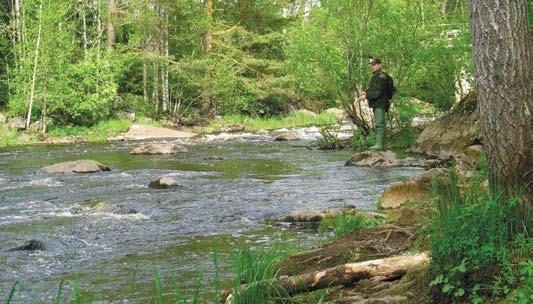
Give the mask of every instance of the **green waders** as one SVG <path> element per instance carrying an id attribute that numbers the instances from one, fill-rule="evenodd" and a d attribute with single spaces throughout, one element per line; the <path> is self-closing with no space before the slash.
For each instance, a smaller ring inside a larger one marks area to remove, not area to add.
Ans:
<path id="1" fill-rule="evenodd" d="M 378 107 L 373 109 L 375 119 L 376 131 L 376 144 L 368 149 L 375 150 L 383 150 L 384 148 L 385 126 L 385 109 L 382 107 Z"/>

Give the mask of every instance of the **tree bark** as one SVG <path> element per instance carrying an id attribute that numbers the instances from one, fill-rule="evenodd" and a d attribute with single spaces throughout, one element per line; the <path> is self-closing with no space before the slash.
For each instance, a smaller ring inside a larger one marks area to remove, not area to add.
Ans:
<path id="1" fill-rule="evenodd" d="M 30 91 L 30 97 L 29 101 L 25 127 L 27 129 L 29 128 L 31 120 L 32 109 L 35 93 L 35 89 L 37 74 L 37 69 L 39 57 L 39 51 L 41 38 L 42 22 L 42 12 L 43 6 L 40 2 L 39 9 L 39 23 L 37 36 L 36 43 L 34 61 L 31 86 Z"/>
<path id="2" fill-rule="evenodd" d="M 107 32 L 107 38 L 108 42 L 107 46 L 108 50 L 112 50 L 114 48 L 115 38 L 115 31 L 114 20 L 113 16 L 115 9 L 115 4 L 114 0 L 108 0 L 108 7 L 109 13 L 108 11 Z"/>
<path id="3" fill-rule="evenodd" d="M 87 31 L 86 8 L 87 10 L 87 0 L 82 0 L 81 3 L 80 12 L 82 24 L 82 38 L 84 53 L 84 58 L 87 59 L 88 40 Z"/>
<path id="4" fill-rule="evenodd" d="M 487 0 L 483 1 L 469 0 L 469 5 L 474 56 L 476 85 L 481 119 L 480 119 L 486 157 L 494 175 L 494 182 L 505 189 L 510 194 L 516 194 L 526 188 L 529 195 L 533 197 L 532 189 L 533 185 L 532 180 L 533 149 L 531 138 L 531 116 L 533 97 L 531 82 L 532 72 L 528 35 L 527 0 L 521 0 Z"/>
<path id="5" fill-rule="evenodd" d="M 211 52 L 212 50 L 212 24 L 213 18 L 214 0 L 207 0 L 207 6 L 206 10 L 207 16 L 207 28 L 204 39 L 204 53 L 207 54 Z"/>
<path id="6" fill-rule="evenodd" d="M 365 279 L 374 278 L 378 280 L 392 280 L 403 276 L 408 271 L 422 267 L 427 264 L 429 260 L 427 252 L 418 254 L 406 254 L 387 258 L 347 264 L 323 270 L 290 277 L 286 276 L 269 282 L 256 282 L 252 284 L 260 284 L 265 283 L 264 286 L 274 286 L 274 290 L 282 293 L 288 296 L 300 293 L 342 285 L 351 285 L 361 280 Z M 221 295 L 221 301 L 226 304 L 233 303 L 236 296 L 242 299 L 247 299 L 247 289 L 248 285 L 243 284 L 239 293 L 234 290 L 224 291 Z"/>

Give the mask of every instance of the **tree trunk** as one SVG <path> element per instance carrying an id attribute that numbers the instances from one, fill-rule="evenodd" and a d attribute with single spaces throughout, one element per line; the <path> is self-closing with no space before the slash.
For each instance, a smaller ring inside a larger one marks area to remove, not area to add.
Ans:
<path id="1" fill-rule="evenodd" d="M 254 282 L 248 285 L 244 284 L 239 292 L 235 292 L 235 290 L 225 291 L 221 294 L 221 302 L 229 304 L 234 302 L 234 298 L 247 299 L 247 292 L 249 285 L 260 286 L 264 283 L 265 288 L 270 288 L 267 286 L 273 286 L 273 291 L 289 296 L 300 293 L 342 285 L 351 285 L 363 279 L 375 278 L 377 280 L 390 280 L 399 278 L 409 271 L 415 269 L 425 266 L 429 260 L 427 253 L 422 253 L 418 254 L 406 254 L 387 258 L 347 264 L 323 270 L 290 277 L 286 276 L 269 282 Z"/>
<path id="2" fill-rule="evenodd" d="M 112 50 L 114 46 L 115 40 L 115 30 L 113 18 L 113 14 L 115 10 L 115 5 L 114 0 L 108 0 L 108 7 L 109 13 L 108 11 L 107 32 L 107 39 L 108 41 L 107 46 L 108 50 Z"/>
<path id="3" fill-rule="evenodd" d="M 82 0 L 84 1 L 81 1 L 80 15 L 82 23 L 82 38 L 84 53 L 84 58 L 87 59 L 88 40 L 87 33 L 87 23 L 86 16 L 87 4 L 87 0 Z"/>
<path id="4" fill-rule="evenodd" d="M 211 52 L 212 50 L 212 24 L 213 18 L 214 0 L 207 0 L 207 7 L 206 11 L 207 15 L 207 28 L 204 39 L 204 53 L 207 54 Z"/>
<path id="5" fill-rule="evenodd" d="M 39 57 L 39 51 L 41 38 L 42 22 L 42 12 L 43 6 L 40 2 L 39 9 L 39 23 L 37 36 L 36 43 L 34 61 L 32 76 L 31 86 L 30 91 L 30 97 L 29 101 L 25 127 L 27 129 L 29 128 L 31 120 L 32 108 L 34 100 L 35 93 L 35 89 L 37 74 L 37 69 Z"/>
<path id="6" fill-rule="evenodd" d="M 493 0 L 478 1 L 469 0 L 469 6 L 471 23 L 477 91 L 485 153 L 495 178 L 494 182 L 505 189 L 510 194 L 515 194 L 527 187 L 529 195 L 533 195 L 532 190 L 533 185 L 532 180 L 533 149 L 531 139 L 531 116 L 533 96 L 531 81 L 532 68 L 530 64 L 530 50 L 528 44 L 528 8 L 526 0 L 507 1 Z"/>

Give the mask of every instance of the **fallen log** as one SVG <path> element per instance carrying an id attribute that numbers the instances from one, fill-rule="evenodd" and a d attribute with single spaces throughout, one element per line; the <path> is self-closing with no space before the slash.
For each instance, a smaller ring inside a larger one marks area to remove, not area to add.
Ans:
<path id="1" fill-rule="evenodd" d="M 422 267 L 429 261 L 428 254 L 424 252 L 416 254 L 405 254 L 397 256 L 355 263 L 350 263 L 322 270 L 294 276 L 286 276 L 264 282 L 254 282 L 250 284 L 243 284 L 239 291 L 229 290 L 222 292 L 221 297 L 221 302 L 228 304 L 234 303 L 236 297 L 247 298 L 247 292 L 252 284 L 257 287 L 258 285 L 269 286 L 269 289 L 281 294 L 288 296 L 320 289 L 341 285 L 346 286 L 351 285 L 361 280 L 370 279 L 381 281 L 390 281 L 400 278 L 410 270 Z"/>

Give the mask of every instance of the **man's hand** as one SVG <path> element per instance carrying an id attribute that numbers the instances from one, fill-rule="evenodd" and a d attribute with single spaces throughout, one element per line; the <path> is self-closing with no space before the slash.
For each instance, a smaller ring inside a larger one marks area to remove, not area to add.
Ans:
<path id="1" fill-rule="evenodd" d="M 363 92 L 360 92 L 359 96 L 359 100 L 362 101 L 366 100 L 366 92 L 362 91 Z"/>

